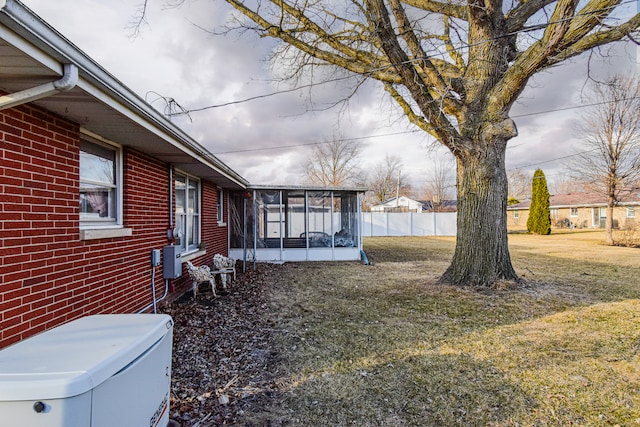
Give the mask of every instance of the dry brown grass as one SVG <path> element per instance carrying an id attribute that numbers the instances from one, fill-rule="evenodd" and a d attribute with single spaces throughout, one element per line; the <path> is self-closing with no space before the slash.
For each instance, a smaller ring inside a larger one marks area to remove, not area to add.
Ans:
<path id="1" fill-rule="evenodd" d="M 526 282 L 513 290 L 477 290 L 435 284 L 449 263 L 455 242 L 450 238 L 372 238 L 365 240 L 365 249 L 374 265 L 366 266 L 359 263 L 309 263 L 287 264 L 276 270 L 275 286 L 268 302 L 279 354 L 279 387 L 282 394 L 272 405 L 244 415 L 245 425 L 364 426 L 640 426 L 640 357 L 638 353 L 640 325 L 640 249 L 602 246 L 602 234 L 577 232 L 547 236 L 510 235 L 513 264 Z"/>

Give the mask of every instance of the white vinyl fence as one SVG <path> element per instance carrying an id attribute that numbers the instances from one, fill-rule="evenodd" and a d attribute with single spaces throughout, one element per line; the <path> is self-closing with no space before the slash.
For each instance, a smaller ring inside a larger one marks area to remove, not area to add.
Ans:
<path id="1" fill-rule="evenodd" d="M 362 232 L 364 237 L 379 236 L 455 236 L 457 228 L 456 223 L 456 213 L 445 212 L 443 213 L 401 213 L 363 212 L 363 225 Z"/>

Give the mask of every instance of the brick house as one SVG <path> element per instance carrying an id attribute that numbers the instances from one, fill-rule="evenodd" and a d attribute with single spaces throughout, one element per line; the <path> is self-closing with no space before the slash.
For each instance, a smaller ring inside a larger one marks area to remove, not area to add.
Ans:
<path id="1" fill-rule="evenodd" d="M 231 255 L 242 261 L 288 260 L 359 260 L 361 255 L 360 206 L 365 189 L 287 188 L 253 186 L 172 123 L 17 0 L 0 0 L 0 348 L 80 317 L 97 314 L 149 312 L 158 302 L 174 300 L 192 287 L 184 264 L 211 265 L 215 254 Z M 319 246 L 316 237 L 320 234 L 330 236 Z M 269 241 L 269 248 L 256 246 Z"/>
<path id="2" fill-rule="evenodd" d="M 189 287 L 183 270 L 172 280 L 163 278 L 163 264 L 151 267 L 152 250 L 160 250 L 172 244 L 179 249 L 181 263 L 189 259 L 195 264 L 210 264 L 214 253 L 228 254 L 229 218 L 226 206 L 230 193 L 244 190 L 249 183 L 160 114 L 18 1 L 0 1 L 0 182 L 0 348 L 76 318 L 97 313 L 131 313 L 149 311 L 154 300 L 175 298 Z"/>
<path id="3" fill-rule="evenodd" d="M 570 194 L 560 194 L 550 196 L 550 211 L 552 227 L 599 228 L 605 228 L 607 200 L 606 195 L 591 193 L 574 193 Z M 614 228 L 629 229 L 636 227 L 636 212 L 640 212 L 640 190 L 633 190 L 621 195 L 621 201 L 618 206 L 614 207 L 613 216 Z M 507 208 L 507 225 L 509 230 L 526 230 L 529 213 L 530 201 L 525 201 L 512 205 Z"/>

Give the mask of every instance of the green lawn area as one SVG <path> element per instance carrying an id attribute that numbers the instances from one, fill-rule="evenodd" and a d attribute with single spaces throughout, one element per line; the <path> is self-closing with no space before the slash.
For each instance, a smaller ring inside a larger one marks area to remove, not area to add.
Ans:
<path id="1" fill-rule="evenodd" d="M 373 264 L 369 266 L 351 262 L 286 264 L 272 271 L 277 275 L 268 306 L 278 349 L 281 398 L 261 412 L 245 415 L 248 425 L 374 426 L 640 426 L 640 249 L 603 246 L 601 232 L 577 232 L 547 236 L 509 235 L 513 265 L 524 280 L 521 285 L 482 289 L 447 286 L 435 283 L 452 258 L 454 238 L 365 238 L 365 250 Z"/>

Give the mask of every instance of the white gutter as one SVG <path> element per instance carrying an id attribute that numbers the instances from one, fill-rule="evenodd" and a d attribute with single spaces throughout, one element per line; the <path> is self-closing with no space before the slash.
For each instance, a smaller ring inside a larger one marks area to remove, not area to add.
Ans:
<path id="1" fill-rule="evenodd" d="M 78 68 L 72 64 L 64 64 L 64 74 L 59 80 L 41 85 L 21 91 L 6 95 L 0 97 L 0 110 L 8 109 L 19 105 L 47 97 L 59 92 L 67 91 L 75 87 L 78 81 Z"/>

